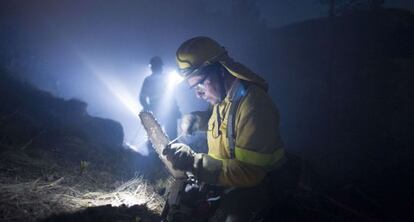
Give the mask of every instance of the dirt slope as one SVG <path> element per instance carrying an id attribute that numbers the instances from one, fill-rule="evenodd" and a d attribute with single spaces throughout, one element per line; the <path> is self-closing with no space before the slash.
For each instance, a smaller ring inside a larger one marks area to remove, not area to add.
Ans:
<path id="1" fill-rule="evenodd" d="M 0 100 L 2 105 L 0 111 L 0 221 L 34 221 L 63 213 L 67 214 L 46 219 L 49 221 L 80 221 L 84 218 L 102 221 L 102 217 L 109 218 L 105 221 L 116 221 L 120 220 L 135 221 L 139 218 L 143 221 L 156 221 L 163 202 L 162 198 L 157 192 L 157 183 L 163 183 L 165 175 L 160 162 L 154 155 L 146 157 L 122 147 L 122 129 L 119 124 L 111 120 L 105 120 L 89 116 L 86 112 L 86 104 L 80 101 L 73 100 L 65 101 L 33 87 L 4 72 L 0 75 Z M 104 206 L 109 204 L 113 206 Z"/>

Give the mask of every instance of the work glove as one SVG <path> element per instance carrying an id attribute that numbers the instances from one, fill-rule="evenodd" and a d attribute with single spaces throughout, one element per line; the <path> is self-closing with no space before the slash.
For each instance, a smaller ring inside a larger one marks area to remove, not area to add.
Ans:
<path id="1" fill-rule="evenodd" d="M 181 131 L 186 135 L 190 135 L 199 130 L 201 121 L 200 117 L 194 114 L 186 114 L 182 116 L 181 125 Z"/>
<path id="2" fill-rule="evenodd" d="M 190 147 L 185 144 L 179 143 L 175 143 L 163 149 L 163 155 L 171 162 L 172 166 L 175 170 L 179 170 L 193 173 L 199 180 L 211 184 L 218 184 L 218 180 L 222 167 L 222 161 L 213 158 L 207 154 L 194 152 Z"/>
<path id="3" fill-rule="evenodd" d="M 187 145 L 182 143 L 173 143 L 163 149 L 163 153 L 166 157 L 171 163 L 174 169 L 184 171 L 193 171 L 194 167 L 194 161 L 196 153 Z"/>

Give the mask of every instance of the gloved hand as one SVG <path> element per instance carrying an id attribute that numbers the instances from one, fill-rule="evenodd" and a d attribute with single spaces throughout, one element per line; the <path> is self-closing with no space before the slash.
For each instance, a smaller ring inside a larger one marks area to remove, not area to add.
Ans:
<path id="1" fill-rule="evenodd" d="M 181 129 L 183 134 L 190 135 L 194 133 L 194 132 L 199 130 L 200 121 L 199 117 L 193 114 L 186 114 L 182 116 L 181 125 Z"/>
<path id="2" fill-rule="evenodd" d="M 167 147 L 163 150 L 163 155 L 165 155 L 168 160 L 172 163 L 173 168 L 177 170 L 188 171 L 192 171 L 194 167 L 194 161 L 195 153 L 190 147 L 185 144 L 181 143 L 174 143 Z"/>

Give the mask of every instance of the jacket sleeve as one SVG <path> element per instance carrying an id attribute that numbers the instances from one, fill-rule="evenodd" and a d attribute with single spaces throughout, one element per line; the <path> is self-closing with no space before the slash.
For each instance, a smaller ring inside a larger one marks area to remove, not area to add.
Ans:
<path id="1" fill-rule="evenodd" d="M 275 166 L 284 156 L 282 141 L 279 135 L 279 115 L 275 106 L 268 95 L 263 90 L 252 90 L 241 102 L 237 111 L 235 129 L 236 138 L 235 143 L 235 158 L 222 160 L 222 171 L 219 177 L 219 183 L 225 186 L 238 187 L 245 187 L 254 186 L 260 183 L 265 176 L 268 170 Z"/>

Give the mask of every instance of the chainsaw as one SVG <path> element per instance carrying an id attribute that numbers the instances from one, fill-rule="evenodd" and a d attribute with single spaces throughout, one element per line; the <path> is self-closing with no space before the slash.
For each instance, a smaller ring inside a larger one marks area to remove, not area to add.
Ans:
<path id="1" fill-rule="evenodd" d="M 170 140 L 152 113 L 147 111 L 143 111 L 139 113 L 142 124 L 154 149 L 163 163 L 169 173 L 176 179 L 186 179 L 187 177 L 186 172 L 174 169 L 171 163 L 167 160 L 166 156 L 162 154 L 164 149 L 166 149 L 171 143 L 177 140 L 171 141 Z"/>
<path id="2" fill-rule="evenodd" d="M 213 189 L 205 184 L 200 182 L 190 173 L 174 169 L 172 165 L 162 153 L 164 149 L 168 149 L 168 146 L 177 141 L 181 136 L 174 139 L 170 140 L 160 125 L 151 112 L 145 111 L 141 111 L 139 116 L 150 141 L 153 147 L 169 173 L 173 178 L 172 186 L 167 191 L 167 200 L 161 216 L 165 222 L 196 221 L 205 221 L 207 218 L 213 205 L 217 205 L 219 197 L 220 190 Z"/>

